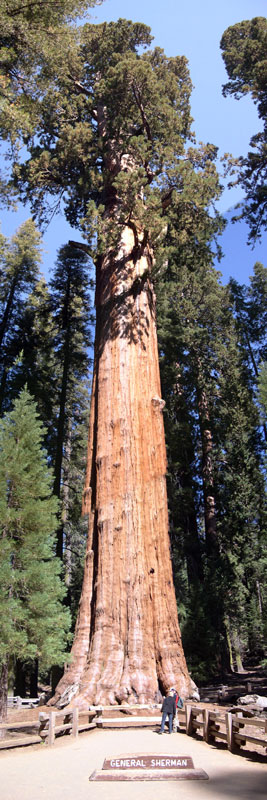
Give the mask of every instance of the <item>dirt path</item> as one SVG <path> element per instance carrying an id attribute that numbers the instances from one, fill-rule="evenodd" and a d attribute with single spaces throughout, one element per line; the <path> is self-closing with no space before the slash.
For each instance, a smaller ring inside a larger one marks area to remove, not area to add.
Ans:
<path id="1" fill-rule="evenodd" d="M 97 730 L 82 734 L 75 740 L 70 737 L 59 738 L 51 749 L 44 745 L 2 752 L 0 756 L 0 792 L 2 800 L 123 800 L 135 800 L 142 798 L 153 800 L 160 796 L 160 800 L 205 800 L 255 800 L 266 800 L 267 792 L 267 769 L 264 763 L 251 762 L 248 758 L 234 755 L 225 750 L 219 749 L 180 733 L 158 737 L 158 733 L 145 729 L 130 729 L 126 730 Z M 209 781 L 183 781 L 123 783 L 95 783 L 88 780 L 90 774 L 96 769 L 101 769 L 105 757 L 119 755 L 123 753 L 147 753 L 185 755 L 193 757 L 194 767 L 203 769 L 209 774 Z"/>

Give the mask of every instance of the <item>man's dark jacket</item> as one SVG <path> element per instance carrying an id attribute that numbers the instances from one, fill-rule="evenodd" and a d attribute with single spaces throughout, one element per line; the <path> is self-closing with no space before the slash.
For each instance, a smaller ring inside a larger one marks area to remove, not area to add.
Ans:
<path id="1" fill-rule="evenodd" d="M 165 698 L 163 702 L 161 711 L 164 712 L 175 715 L 176 713 L 176 705 L 174 696 L 170 695 L 166 697 Z"/>

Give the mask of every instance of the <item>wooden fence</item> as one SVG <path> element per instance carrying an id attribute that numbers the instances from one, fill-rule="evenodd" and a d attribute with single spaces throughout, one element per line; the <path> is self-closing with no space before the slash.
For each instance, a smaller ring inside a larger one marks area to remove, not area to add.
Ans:
<path id="1" fill-rule="evenodd" d="M 192 735 L 197 734 L 201 735 L 206 742 L 215 744 L 217 739 L 226 743 L 228 748 L 231 752 L 237 752 L 242 745 L 246 745 L 247 742 L 260 745 L 267 751 L 267 739 L 256 735 L 257 731 L 256 729 L 255 736 L 246 730 L 248 726 L 257 729 L 265 734 L 267 734 L 267 719 L 254 717 L 252 718 L 247 718 L 243 716 L 242 712 L 235 713 L 227 712 L 223 713 L 204 708 L 199 708 L 186 703 L 185 708 L 185 718 L 184 723 L 187 735 Z"/>
<path id="2" fill-rule="evenodd" d="M 39 705 L 40 703 L 40 698 L 21 698 L 20 696 L 16 696 L 10 695 L 7 702 L 8 708 L 14 708 L 12 707 L 19 708 L 31 708 Z"/>
<path id="3" fill-rule="evenodd" d="M 150 727 L 161 724 L 160 706 L 155 707 L 155 715 L 137 715 L 129 714 L 129 706 L 120 706 L 118 710 L 124 714 L 112 717 L 105 714 L 115 711 L 113 707 L 91 707 L 87 712 L 76 709 L 68 711 L 51 711 L 39 713 L 39 720 L 33 721 L 0 723 L 0 731 L 11 731 L 22 730 L 24 734 L 23 738 L 0 739 L 0 749 L 33 744 L 44 741 L 51 747 L 54 743 L 57 735 L 68 733 L 75 737 L 82 731 L 98 728 Z M 213 711 L 186 703 L 183 710 L 179 712 L 179 718 L 180 728 L 189 736 L 200 735 L 207 743 L 214 744 L 218 741 L 223 741 L 231 752 L 238 752 L 241 746 L 251 743 L 260 745 L 267 751 L 267 718 L 245 718 L 241 712 L 236 713 Z M 151 706 L 134 706 L 137 712 L 151 710 Z M 36 730 L 35 734 L 24 736 L 27 729 Z M 255 729 L 255 735 L 246 729 Z"/>
<path id="4" fill-rule="evenodd" d="M 95 709 L 84 713 L 75 708 L 70 711 L 52 711 L 39 713 L 39 719 L 35 721 L 7 722 L 0 723 L 0 732 L 4 733 L 9 731 L 23 731 L 24 736 L 22 737 L 0 739 L 0 749 L 14 748 L 14 747 L 40 743 L 44 741 L 50 746 L 54 744 L 56 736 L 59 734 L 69 733 L 75 737 L 81 732 L 85 730 L 89 730 L 97 726 L 98 711 Z M 36 729 L 35 735 L 25 735 L 27 729 L 32 731 Z"/>
<path id="5" fill-rule="evenodd" d="M 238 702 L 238 697 L 245 694 L 254 694 L 267 695 L 267 685 L 266 676 L 255 681 L 252 678 L 248 680 L 244 680 L 239 683 L 235 683 L 231 685 L 220 684 L 215 686 L 201 687 L 199 688 L 200 700 L 202 702 L 220 703 L 224 705 Z"/>

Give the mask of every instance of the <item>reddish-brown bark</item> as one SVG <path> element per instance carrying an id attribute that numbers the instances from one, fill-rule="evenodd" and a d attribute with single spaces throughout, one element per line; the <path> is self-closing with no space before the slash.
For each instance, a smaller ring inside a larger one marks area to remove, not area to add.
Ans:
<path id="1" fill-rule="evenodd" d="M 0 665 L 0 721 L 4 722 L 7 718 L 7 707 L 8 685 L 8 664 L 9 663 L 5 662 Z M 0 733 L 0 738 L 4 736 L 5 731 L 3 729 Z"/>
<path id="2" fill-rule="evenodd" d="M 86 480 L 84 494 L 84 510 L 89 516 L 88 538 L 83 586 L 70 664 L 58 686 L 54 702 L 63 705 L 74 697 L 77 704 L 81 706 L 91 703 L 142 702 L 155 700 L 159 688 L 163 691 L 174 684 L 184 697 L 190 694 L 193 685 L 187 670 L 181 641 L 173 582 L 169 545 L 166 487 L 166 456 L 158 359 L 154 295 L 150 277 L 151 253 L 147 243 L 137 245 L 132 228 L 127 226 L 124 230 L 117 256 L 109 255 L 101 260 L 97 270 L 95 359 Z"/>

